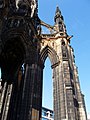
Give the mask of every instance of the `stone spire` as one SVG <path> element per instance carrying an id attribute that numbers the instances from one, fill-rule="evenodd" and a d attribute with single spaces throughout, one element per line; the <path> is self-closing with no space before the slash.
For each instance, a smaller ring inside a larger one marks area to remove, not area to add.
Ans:
<path id="1" fill-rule="evenodd" d="M 66 26 L 65 26 L 63 17 L 60 10 L 58 6 L 57 6 L 54 19 L 55 22 L 55 26 L 58 32 L 66 32 Z"/>

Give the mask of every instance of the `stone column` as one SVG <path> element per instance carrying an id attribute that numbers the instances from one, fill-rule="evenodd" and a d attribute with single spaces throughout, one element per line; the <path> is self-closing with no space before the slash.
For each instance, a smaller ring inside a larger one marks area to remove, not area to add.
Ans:
<path id="1" fill-rule="evenodd" d="M 41 116 L 42 99 L 42 93 L 41 95 L 42 89 L 42 69 L 36 64 L 26 64 L 26 68 L 24 82 L 23 87 L 22 100 L 20 113 L 18 117 L 18 120 L 39 120 Z"/>
<path id="2" fill-rule="evenodd" d="M 54 111 L 55 117 L 54 115 L 54 120 L 59 120 L 67 118 L 66 117 L 65 102 L 65 95 L 64 88 L 63 75 L 62 70 L 62 66 L 59 62 L 58 66 L 53 66 L 55 65 L 52 66 L 53 70 L 53 88 L 54 102 Z"/>

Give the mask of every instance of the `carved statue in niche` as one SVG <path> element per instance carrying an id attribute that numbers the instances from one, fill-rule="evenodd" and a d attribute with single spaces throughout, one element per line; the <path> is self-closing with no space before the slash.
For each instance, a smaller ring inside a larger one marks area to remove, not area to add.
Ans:
<path id="1" fill-rule="evenodd" d="M 28 9 L 29 9 L 28 5 L 26 1 L 25 2 L 21 0 L 16 0 L 16 4 L 17 12 L 18 14 L 26 16 L 28 13 Z"/>
<path id="2" fill-rule="evenodd" d="M 37 29 L 38 35 L 42 34 L 41 33 L 41 26 L 39 25 L 38 24 Z"/>
<path id="3" fill-rule="evenodd" d="M 62 31 L 63 31 L 63 26 L 62 22 L 59 22 L 59 30 Z"/>
<path id="4" fill-rule="evenodd" d="M 64 40 L 62 43 L 62 54 L 65 59 L 67 56 L 67 49 L 65 45 L 65 44 Z"/>
<path id="5" fill-rule="evenodd" d="M 30 6 L 31 12 L 30 15 L 31 19 L 32 18 L 35 12 L 35 10 L 37 6 L 36 0 L 31 0 L 30 4 L 28 0 L 23 0 L 25 1 L 21 0 L 16 0 L 16 7 L 17 9 L 21 9 L 22 4 L 25 3 L 27 7 L 29 4 Z M 24 8 L 24 13 L 25 11 L 25 4 L 23 10 Z"/>

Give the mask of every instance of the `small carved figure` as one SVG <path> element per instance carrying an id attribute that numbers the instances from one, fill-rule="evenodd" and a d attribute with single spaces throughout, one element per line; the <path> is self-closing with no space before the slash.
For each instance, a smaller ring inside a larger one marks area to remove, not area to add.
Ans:
<path id="1" fill-rule="evenodd" d="M 64 58 L 68 57 L 67 56 L 67 49 L 65 45 L 65 42 L 62 42 L 62 53 Z"/>
<path id="2" fill-rule="evenodd" d="M 39 25 L 38 24 L 37 29 L 38 35 L 42 34 L 41 33 L 41 26 Z"/>
<path id="3" fill-rule="evenodd" d="M 32 0 L 31 3 L 31 17 L 33 17 L 36 7 L 36 0 Z"/>

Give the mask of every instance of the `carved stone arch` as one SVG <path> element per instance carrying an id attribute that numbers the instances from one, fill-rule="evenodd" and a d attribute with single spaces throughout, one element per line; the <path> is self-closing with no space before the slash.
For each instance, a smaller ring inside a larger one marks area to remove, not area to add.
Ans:
<path id="1" fill-rule="evenodd" d="M 43 63 L 43 65 L 47 57 L 49 57 L 50 61 L 51 61 L 51 65 L 53 65 L 58 62 L 59 59 L 57 54 L 55 50 L 51 47 L 47 45 L 47 46 L 42 49 L 41 54 L 41 60 Z"/>
<path id="2" fill-rule="evenodd" d="M 19 67 L 23 64 L 25 56 L 26 56 L 26 46 L 24 42 L 23 43 L 24 39 L 22 37 L 22 36 L 15 35 L 17 36 L 13 35 L 12 36 L 12 37 L 7 38 L 7 39 L 4 43 L 3 41 L 3 46 L 2 51 L 0 57 L 1 55 L 0 64 L 0 65 L 2 69 L 2 73 L 6 74 L 7 73 L 6 77 L 5 75 L 6 78 L 4 78 L 5 80 L 7 77 L 7 79 L 10 79 L 11 75 L 9 74 L 10 72 L 13 76 L 13 73 L 16 73 Z"/>

